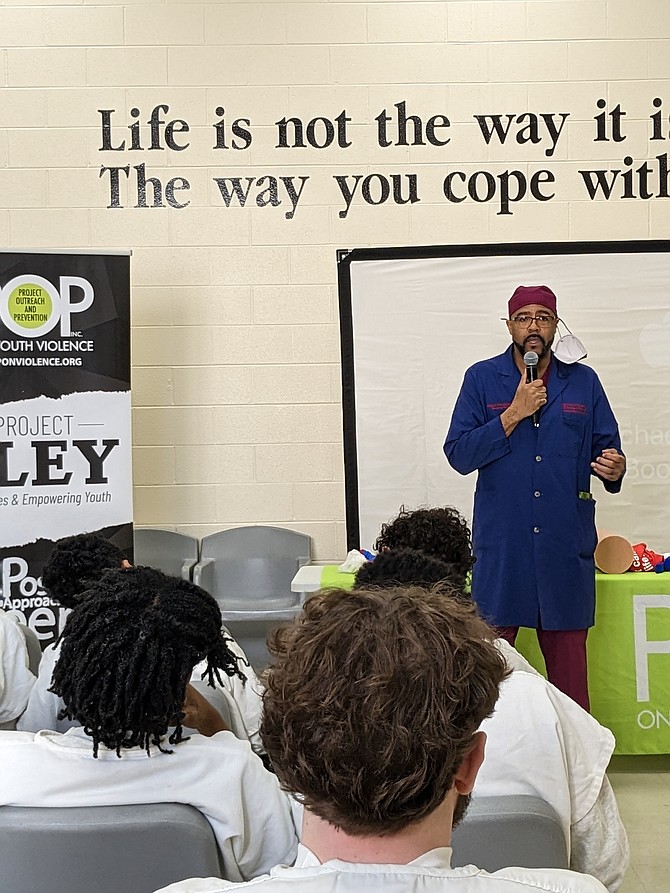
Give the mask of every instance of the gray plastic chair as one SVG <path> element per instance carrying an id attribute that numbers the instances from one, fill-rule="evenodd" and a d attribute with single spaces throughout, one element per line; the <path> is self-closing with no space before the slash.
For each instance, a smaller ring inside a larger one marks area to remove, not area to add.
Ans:
<path id="1" fill-rule="evenodd" d="M 455 829 L 452 841 L 453 854 L 452 863 L 455 867 L 471 864 L 490 872 L 513 866 L 529 868 L 569 868 L 569 862 L 565 837 L 558 816 L 550 805 L 541 798 L 530 795 L 512 795 L 514 796 L 473 797 L 464 821 Z"/>
<path id="2" fill-rule="evenodd" d="M 291 582 L 300 566 L 309 563 L 311 554 L 311 539 L 308 535 L 287 529 L 267 526 L 250 526 L 221 531 L 202 539 L 200 560 L 194 569 L 193 580 L 213 595 L 219 603 L 224 622 L 244 650 L 257 671 L 262 670 L 269 662 L 265 641 L 269 631 L 299 613 L 302 606 L 302 594 L 291 592 Z"/>
<path id="3" fill-rule="evenodd" d="M 139 893 L 151 893 L 162 886 L 195 876 L 222 876 L 218 849 L 212 829 L 205 817 L 195 808 L 184 804 L 161 803 L 123 806 L 60 808 L 0 807 L 0 862 L 2 877 L 2 889 L 12 893 L 34 893 L 40 889 L 53 893 L 118 893 L 123 890 Z"/>
<path id="4" fill-rule="evenodd" d="M 167 574 L 180 577 L 187 580 L 191 579 L 192 571 L 199 557 L 199 541 L 194 537 L 173 531 L 153 528 L 134 528 L 134 564 L 139 565 L 144 565 L 156 568 Z"/>

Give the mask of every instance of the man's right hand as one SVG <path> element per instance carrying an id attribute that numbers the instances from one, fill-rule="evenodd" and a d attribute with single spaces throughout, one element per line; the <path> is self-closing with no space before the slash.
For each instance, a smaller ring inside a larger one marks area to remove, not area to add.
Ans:
<path id="1" fill-rule="evenodd" d="M 531 416 L 547 403 L 547 391 L 541 378 L 527 383 L 524 375 L 522 375 L 513 400 L 509 407 L 501 413 L 500 419 L 506 436 L 509 436 L 520 421 Z"/>

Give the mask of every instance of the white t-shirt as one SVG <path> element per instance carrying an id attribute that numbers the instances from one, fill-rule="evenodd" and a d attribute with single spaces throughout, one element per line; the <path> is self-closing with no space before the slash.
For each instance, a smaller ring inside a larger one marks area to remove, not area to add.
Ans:
<path id="1" fill-rule="evenodd" d="M 259 733 L 262 698 L 262 687 L 252 667 L 247 665 L 246 655 L 237 643 L 233 640 L 228 643 L 230 650 L 242 659 L 240 668 L 247 678 L 246 685 L 236 676 L 229 677 L 221 673 L 223 686 L 213 689 L 204 683 L 197 685 L 198 690 L 219 709 L 235 735 L 243 740 L 249 740 L 255 752 L 264 753 Z M 35 732 L 46 729 L 64 732 L 80 724 L 67 719 L 58 720 L 58 714 L 64 705 L 62 699 L 49 690 L 55 665 L 60 654 L 61 642 L 48 646 L 43 653 L 36 682 L 29 698 L 27 708 L 17 723 L 18 730 Z M 206 668 L 206 663 L 201 663 L 194 668 L 190 681 L 200 683 L 202 674 Z"/>
<path id="2" fill-rule="evenodd" d="M 0 732 L 0 805 L 51 807 L 93 806 L 169 802 L 190 804 L 200 810 L 211 824 L 222 856 L 226 877 L 241 881 L 263 874 L 279 863 L 293 863 L 297 849 L 297 839 L 286 795 L 281 791 L 276 777 L 266 770 L 247 742 L 241 741 L 230 732 L 221 732 L 211 737 L 195 736 L 173 747 L 171 755 L 151 746 L 150 756 L 140 748 L 122 750 L 120 759 L 114 751 L 101 746 L 98 758 L 94 759 L 92 741 L 81 728 L 73 728 L 65 734 L 45 730 L 36 734 L 23 732 Z"/>
<path id="3" fill-rule="evenodd" d="M 512 670 L 521 670 L 536 675 L 540 675 L 519 651 L 502 637 L 494 639 L 493 643 L 503 656 L 508 667 Z"/>
<path id="4" fill-rule="evenodd" d="M 277 866 L 268 877 L 259 878 L 248 884 L 237 884 L 213 878 L 184 880 L 164 888 L 157 893 L 220 893 L 242 889 L 264 893 L 358 893 L 362 891 L 382 891 L 386 893 L 605 893 L 605 888 L 595 879 L 566 870 L 509 868 L 490 874 L 472 866 L 450 868 L 451 849 L 447 847 L 433 850 L 405 865 L 350 863 L 339 860 L 332 860 L 321 864 L 311 851 L 301 845 L 295 867 Z"/>
<path id="5" fill-rule="evenodd" d="M 9 615 L 0 609 L 0 727 L 14 728 L 14 720 L 24 711 L 36 679 L 29 668 L 29 658 L 25 639 L 13 615 Z"/>
<path id="6" fill-rule="evenodd" d="M 571 868 L 598 877 L 612 893 L 620 886 L 629 861 L 628 843 L 610 784 L 605 774 L 615 743 L 613 735 L 577 704 L 538 674 L 515 670 L 504 683 L 493 715 L 480 728 L 487 733 L 486 756 L 477 778 L 473 796 L 491 796 L 517 794 L 533 794 L 547 801 L 558 814 L 566 838 Z"/>

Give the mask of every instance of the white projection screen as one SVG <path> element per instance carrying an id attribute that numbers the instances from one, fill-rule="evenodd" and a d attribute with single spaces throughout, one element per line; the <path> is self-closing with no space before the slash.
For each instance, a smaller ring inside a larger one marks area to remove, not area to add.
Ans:
<path id="1" fill-rule="evenodd" d="M 518 285 L 546 284 L 557 294 L 559 315 L 589 350 L 585 362 L 597 370 L 618 420 L 629 469 L 620 495 L 608 495 L 597 480 L 593 484 L 599 530 L 620 534 L 660 552 L 670 552 L 670 279 L 668 265 L 670 241 L 538 243 L 351 250 L 338 252 L 347 532 L 348 548 L 372 547 L 382 522 L 394 517 L 402 504 L 407 508 L 449 504 L 458 507 L 470 522 L 476 473 L 463 478 L 450 468 L 441 449 L 465 370 L 476 361 L 501 353 L 510 343 L 504 321 L 508 298 Z"/>

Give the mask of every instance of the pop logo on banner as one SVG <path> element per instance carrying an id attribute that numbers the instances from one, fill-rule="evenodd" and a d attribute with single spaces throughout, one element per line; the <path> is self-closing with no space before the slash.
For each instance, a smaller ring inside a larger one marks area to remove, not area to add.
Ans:
<path id="1" fill-rule="evenodd" d="M 34 338 L 49 333 L 60 320 L 60 334 L 64 337 L 72 336 L 71 323 L 71 315 L 86 310 L 92 306 L 94 299 L 94 291 L 90 282 L 84 278 L 71 276 L 60 276 L 58 288 L 40 275 L 28 275 L 13 277 L 0 291 L 0 318 L 7 328 L 15 334 Z M 72 300 L 74 288 L 84 294 L 76 301 Z"/>

